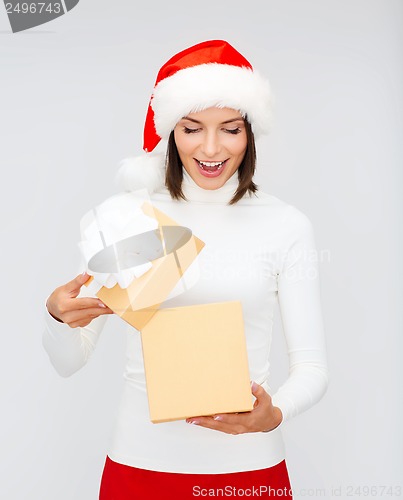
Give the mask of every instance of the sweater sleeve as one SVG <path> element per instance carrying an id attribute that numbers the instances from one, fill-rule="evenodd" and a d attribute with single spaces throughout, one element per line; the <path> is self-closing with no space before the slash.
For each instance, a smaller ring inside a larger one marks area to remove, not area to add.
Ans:
<path id="1" fill-rule="evenodd" d="M 42 343 L 54 368 L 63 377 L 71 376 L 86 364 L 95 347 L 105 323 L 107 319 L 107 315 L 102 315 L 92 320 L 86 327 L 78 328 L 71 328 L 67 324 L 59 322 L 50 315 L 45 305 L 45 327 L 42 338 Z M 87 292 L 86 287 L 82 286 L 79 297 L 90 296 Z"/>
<path id="2" fill-rule="evenodd" d="M 306 216 L 291 206 L 286 216 L 285 225 L 288 229 L 288 249 L 285 254 L 282 263 L 282 267 L 278 275 L 278 299 L 284 334 L 286 341 L 289 360 L 289 376 L 283 384 L 272 397 L 273 405 L 279 407 L 283 414 L 283 420 L 280 425 L 284 422 L 308 409 L 320 400 L 326 391 L 328 384 L 328 374 L 326 356 L 326 349 L 320 297 L 318 254 L 316 250 L 312 225 Z"/>

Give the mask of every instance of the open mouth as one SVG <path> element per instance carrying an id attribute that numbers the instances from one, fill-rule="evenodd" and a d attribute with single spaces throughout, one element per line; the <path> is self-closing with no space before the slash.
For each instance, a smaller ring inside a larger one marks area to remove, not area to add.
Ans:
<path id="1" fill-rule="evenodd" d="M 201 170 L 208 173 L 214 173 L 220 171 L 228 160 L 211 162 L 212 161 L 202 161 L 198 160 L 195 158 L 196 161 Z"/>

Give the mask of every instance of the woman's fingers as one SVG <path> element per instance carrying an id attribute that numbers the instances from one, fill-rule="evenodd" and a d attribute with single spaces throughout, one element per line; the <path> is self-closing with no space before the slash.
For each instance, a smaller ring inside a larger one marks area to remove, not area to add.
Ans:
<path id="1" fill-rule="evenodd" d="M 100 308 L 104 309 L 108 307 L 99 299 L 97 298 L 82 297 L 84 298 L 78 298 L 74 301 L 69 300 L 69 303 L 73 303 L 74 305 L 74 309 L 81 310 L 93 308 Z"/>
<path id="2" fill-rule="evenodd" d="M 248 432 L 252 432 L 250 422 L 250 411 L 245 414 L 223 414 L 214 416 L 194 417 L 187 419 L 187 423 L 195 424 L 204 427 L 234 435 Z"/>
<path id="3" fill-rule="evenodd" d="M 257 415 L 253 413 L 256 410 L 252 410 L 251 412 L 235 414 L 222 414 L 209 417 L 193 417 L 186 420 L 188 423 L 198 425 L 230 434 L 238 434 L 252 432 L 260 432 L 267 429 L 266 417 L 262 418 L 262 415 Z"/>
<path id="4" fill-rule="evenodd" d="M 251 391 L 252 393 L 255 397 L 259 404 L 260 400 L 267 401 L 271 399 L 269 395 L 264 389 L 262 386 L 253 381 L 252 383 L 251 381 Z"/>
<path id="5" fill-rule="evenodd" d="M 65 291 L 72 297 L 76 297 L 79 293 L 82 286 L 87 282 L 90 277 L 86 272 L 83 273 L 78 275 L 72 280 L 59 288 L 59 289 L 63 289 Z"/>
<path id="6" fill-rule="evenodd" d="M 71 312 L 78 311 L 84 311 L 87 309 L 96 309 L 98 308 L 102 310 L 107 309 L 107 306 L 101 302 L 98 298 L 73 298 L 67 297 L 62 293 L 59 292 L 51 295 L 48 301 L 48 310 L 50 305 L 52 306 L 52 313 L 54 312 L 56 316 L 64 320 L 63 316 Z"/>
<path id="7" fill-rule="evenodd" d="M 253 382 L 251 385 L 251 392 L 256 398 L 253 410 L 248 412 L 238 413 L 229 413 L 219 414 L 212 416 L 204 416 L 194 417 L 186 419 L 187 422 L 193 424 L 231 434 L 238 434 L 250 432 L 264 432 L 273 429 L 278 426 L 282 418 L 281 411 L 273 406 L 270 395 L 265 391 L 263 387 Z"/>
<path id="8" fill-rule="evenodd" d="M 47 307 L 49 312 L 54 318 L 67 324 L 73 328 L 80 326 L 86 326 L 95 318 L 103 314 L 111 314 L 114 312 L 108 307 L 98 298 L 86 297 L 77 298 L 81 288 L 89 279 L 88 273 L 82 273 L 69 282 L 57 288 L 49 297 L 47 303 Z"/>
<path id="9" fill-rule="evenodd" d="M 113 314 L 112 310 L 108 308 L 104 308 L 94 307 L 96 308 L 91 308 L 79 310 L 75 310 L 65 314 L 63 320 L 66 324 L 72 328 L 82 327 L 86 326 L 94 319 L 101 315 L 108 314 Z"/>

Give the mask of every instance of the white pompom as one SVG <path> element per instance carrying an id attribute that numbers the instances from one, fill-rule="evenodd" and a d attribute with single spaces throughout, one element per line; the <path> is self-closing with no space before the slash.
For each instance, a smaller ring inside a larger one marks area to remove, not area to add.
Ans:
<path id="1" fill-rule="evenodd" d="M 123 159 L 120 164 L 119 169 L 116 176 L 115 181 L 119 189 L 126 191 L 133 191 L 145 188 L 150 194 L 164 185 L 165 179 L 165 155 L 161 153 L 149 154 L 151 153 L 140 156 Z"/>

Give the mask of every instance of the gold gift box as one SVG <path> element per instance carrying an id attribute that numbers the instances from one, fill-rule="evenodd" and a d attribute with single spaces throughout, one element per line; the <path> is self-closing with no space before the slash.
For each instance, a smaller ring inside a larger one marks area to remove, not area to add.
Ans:
<path id="1" fill-rule="evenodd" d="M 141 332 L 142 345 L 150 415 L 151 421 L 155 423 L 184 419 L 190 417 L 220 413 L 249 411 L 253 408 L 241 303 L 236 301 L 167 308 L 160 307 L 205 245 L 193 234 L 185 244 L 151 262 L 152 267 L 123 290 L 118 284 L 111 288 L 102 287 L 96 294 L 103 302 L 124 320 Z M 146 202 L 142 208 L 143 212 L 157 220 L 162 233 L 163 226 L 179 226 L 176 222 L 150 204 Z"/>

